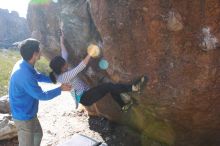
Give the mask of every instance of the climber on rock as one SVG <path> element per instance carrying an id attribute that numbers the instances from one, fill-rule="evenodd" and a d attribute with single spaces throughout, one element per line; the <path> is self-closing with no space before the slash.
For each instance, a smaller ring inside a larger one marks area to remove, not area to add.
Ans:
<path id="1" fill-rule="evenodd" d="M 62 83 L 71 83 L 73 88 L 71 92 L 72 96 L 75 98 L 76 104 L 76 108 L 78 107 L 78 103 L 80 103 L 85 106 L 89 106 L 96 102 L 100 99 L 104 97 L 107 93 L 110 93 L 112 97 L 118 104 L 121 108 L 122 111 L 127 111 L 131 104 L 127 103 L 129 104 L 124 103 L 120 95 L 121 93 L 130 92 L 139 92 L 148 80 L 147 76 L 143 76 L 138 79 L 132 84 L 119 84 L 107 83 L 103 83 L 95 87 L 90 88 L 89 86 L 78 77 L 78 75 L 86 66 L 91 58 L 92 57 L 94 57 L 97 53 L 97 47 L 90 48 L 88 52 L 88 55 L 74 68 L 68 69 L 67 59 L 68 55 L 66 48 L 64 44 L 64 37 L 62 29 L 61 32 L 60 39 L 61 51 L 61 55 L 63 56 L 57 56 L 52 59 L 49 65 L 52 70 L 51 74 L 50 72 L 50 77 L 54 84 L 55 83 L 57 82 Z"/>

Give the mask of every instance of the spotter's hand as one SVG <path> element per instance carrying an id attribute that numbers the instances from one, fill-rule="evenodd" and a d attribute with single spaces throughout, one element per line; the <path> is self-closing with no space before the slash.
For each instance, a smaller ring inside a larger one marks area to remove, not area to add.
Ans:
<path id="1" fill-rule="evenodd" d="M 70 91 L 72 87 L 70 84 L 62 84 L 61 87 L 61 91 Z"/>

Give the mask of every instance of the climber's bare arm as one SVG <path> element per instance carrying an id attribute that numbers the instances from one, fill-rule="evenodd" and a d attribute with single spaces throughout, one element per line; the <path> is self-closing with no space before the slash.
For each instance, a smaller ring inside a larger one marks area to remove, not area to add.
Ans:
<path id="1" fill-rule="evenodd" d="M 68 57 L 68 53 L 66 48 L 64 44 L 64 36 L 63 31 L 64 30 L 60 29 L 61 32 L 59 33 L 61 33 L 60 38 L 60 43 L 61 51 L 61 55 L 67 62 Z"/>

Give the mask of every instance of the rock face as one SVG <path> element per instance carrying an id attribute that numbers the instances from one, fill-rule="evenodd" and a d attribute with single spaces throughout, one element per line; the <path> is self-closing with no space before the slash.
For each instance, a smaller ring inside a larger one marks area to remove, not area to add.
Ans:
<path id="1" fill-rule="evenodd" d="M 6 48 L 11 47 L 14 42 L 17 42 L 27 38 L 30 36 L 30 32 L 28 27 L 27 22 L 25 18 L 19 17 L 18 13 L 16 11 L 12 11 L 10 14 L 9 11 L 6 9 L 0 9 L 0 25 L 1 29 L 0 36 L 0 48 Z"/>
<path id="2" fill-rule="evenodd" d="M 7 94 L 6 96 L 0 97 L 0 113 L 10 113 L 9 100 L 9 98 Z"/>
<path id="3" fill-rule="evenodd" d="M 12 121 L 11 117 L 12 119 L 11 115 L 5 114 L 0 114 L 0 140 L 11 139 L 17 136 L 17 131 L 15 125 L 16 124 Z"/>
<path id="4" fill-rule="evenodd" d="M 69 63 L 75 64 L 85 56 L 87 45 L 92 42 L 99 44 L 102 49 L 102 54 L 101 58 L 91 61 L 91 67 L 84 73 L 90 79 L 90 84 L 96 84 L 99 77 L 104 76 L 115 82 L 127 82 L 143 74 L 148 74 L 150 80 L 144 91 L 141 95 L 135 94 L 130 94 L 137 102 L 128 113 L 120 113 L 118 107 L 110 98 L 106 98 L 100 101 L 92 107 L 87 108 L 91 113 L 102 115 L 108 118 L 122 123 L 127 124 L 140 131 L 143 138 L 143 145 L 154 145 L 152 141 L 154 140 L 167 145 L 184 146 L 216 146 L 220 145 L 219 135 L 220 137 L 220 118 L 220 77 L 220 52 L 219 48 L 220 34 L 219 28 L 220 22 L 220 3 L 218 0 L 196 1 L 137 0 L 92 0 L 88 1 L 84 0 L 79 1 L 75 0 L 60 0 L 59 3 L 49 3 L 45 5 L 29 5 L 28 20 L 32 31 L 32 35 L 40 39 L 45 49 L 45 54 L 49 57 L 59 54 L 59 46 L 57 32 L 61 20 L 63 23 L 66 46 L 70 55 L 69 59 Z M 97 63 L 102 58 L 108 61 L 109 67 L 104 71 L 98 68 Z"/>
<path id="5" fill-rule="evenodd" d="M 12 116 L 10 115 L 9 98 L 7 94 L 6 96 L 0 97 L 0 141 L 3 140 L 11 139 L 17 136 L 17 132 L 14 121 L 12 121 Z"/>
<path id="6" fill-rule="evenodd" d="M 96 33 L 95 34 L 95 29 L 92 21 L 90 15 L 88 4 L 86 0 L 77 1 L 69 0 L 64 1 L 60 1 L 61 4 L 52 2 L 50 3 L 40 4 L 32 3 L 29 5 L 27 17 L 32 33 L 32 37 L 36 38 L 41 41 L 42 47 L 48 49 L 44 49 L 44 53 L 50 58 L 54 56 L 60 52 L 59 40 L 58 31 L 59 30 L 61 21 L 63 22 L 63 30 L 65 35 L 66 43 L 67 48 L 71 57 L 69 58 L 71 63 L 73 61 L 78 62 L 80 58 L 84 57 L 86 52 L 85 53 L 85 48 L 88 46 L 89 42 L 98 42 L 94 39 L 98 37 Z"/>

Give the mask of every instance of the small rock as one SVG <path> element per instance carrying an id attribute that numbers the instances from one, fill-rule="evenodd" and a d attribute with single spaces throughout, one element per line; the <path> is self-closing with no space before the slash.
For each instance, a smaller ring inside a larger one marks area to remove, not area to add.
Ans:
<path id="1" fill-rule="evenodd" d="M 47 132 L 47 133 L 52 135 L 52 133 L 49 129 Z"/>
<path id="2" fill-rule="evenodd" d="M 183 29 L 183 25 L 181 15 L 180 14 L 176 12 L 170 11 L 168 15 L 168 19 L 167 26 L 170 31 L 179 31 Z"/>
<path id="3" fill-rule="evenodd" d="M 110 140 L 110 137 L 106 137 L 105 140 L 108 141 Z"/>
<path id="4" fill-rule="evenodd" d="M 146 12 L 148 11 L 148 8 L 144 7 L 143 6 L 143 11 Z"/>

